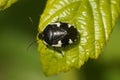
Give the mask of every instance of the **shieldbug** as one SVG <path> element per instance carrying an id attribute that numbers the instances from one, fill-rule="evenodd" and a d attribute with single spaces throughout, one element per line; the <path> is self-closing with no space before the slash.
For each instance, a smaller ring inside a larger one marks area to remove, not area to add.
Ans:
<path id="1" fill-rule="evenodd" d="M 38 34 L 38 38 L 42 40 L 46 46 L 49 46 L 55 48 L 60 48 L 65 47 L 74 43 L 78 40 L 79 36 L 79 34 L 76 28 L 74 28 L 74 26 L 64 22 L 54 22 L 56 23 L 51 23 L 46 26 L 45 29 L 44 28 L 42 32 Z"/>

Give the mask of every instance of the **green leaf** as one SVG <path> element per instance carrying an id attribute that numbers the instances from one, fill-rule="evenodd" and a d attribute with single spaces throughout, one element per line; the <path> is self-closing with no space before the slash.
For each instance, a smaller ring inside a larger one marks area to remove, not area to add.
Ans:
<path id="1" fill-rule="evenodd" d="M 58 21 L 65 22 L 74 25 L 77 30 L 78 30 L 80 35 L 81 35 L 80 42 L 74 47 L 70 47 L 70 49 L 63 51 L 64 53 L 64 57 L 59 53 L 53 50 L 46 47 L 41 40 L 38 40 L 38 49 L 40 53 L 40 58 L 43 68 L 44 73 L 49 76 L 52 75 L 57 74 L 61 72 L 65 72 L 71 69 L 72 68 L 80 68 L 89 58 L 93 58 L 96 59 L 102 51 L 105 45 L 108 41 L 111 33 L 113 29 L 117 18 L 118 18 L 120 11 L 120 0 L 48 0 L 46 6 L 46 7 L 42 15 L 41 16 L 39 25 L 38 29 L 39 33 L 50 23 Z"/>
<path id="2" fill-rule="evenodd" d="M 14 3 L 19 0 L 0 0 L 0 11 L 5 9 L 9 7 Z"/>

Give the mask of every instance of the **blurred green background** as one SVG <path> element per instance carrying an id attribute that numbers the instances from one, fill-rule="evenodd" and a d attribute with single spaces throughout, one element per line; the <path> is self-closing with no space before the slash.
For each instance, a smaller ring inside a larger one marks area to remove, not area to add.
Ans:
<path id="1" fill-rule="evenodd" d="M 0 80 L 120 80 L 120 33 L 120 19 L 118 19 L 116 25 L 115 29 L 114 29 L 108 44 L 107 45 L 104 49 L 103 52 L 97 60 L 91 60 L 91 59 L 87 62 L 86 62 L 84 66 L 82 66 L 80 70 L 78 70 L 74 69 L 66 73 L 61 73 L 61 74 L 49 77 L 45 77 L 42 71 L 39 56 L 39 54 L 37 50 L 37 45 L 36 43 L 31 46 L 28 50 L 26 50 L 30 43 L 34 41 L 36 38 L 37 31 L 39 20 L 40 15 L 42 12 L 44 8 L 46 2 L 45 1 L 47 0 L 20 0 L 20 1 L 16 3 L 11 7 L 3 11 L 0 11 Z M 29 18 L 30 16 L 32 19 L 32 23 Z"/>

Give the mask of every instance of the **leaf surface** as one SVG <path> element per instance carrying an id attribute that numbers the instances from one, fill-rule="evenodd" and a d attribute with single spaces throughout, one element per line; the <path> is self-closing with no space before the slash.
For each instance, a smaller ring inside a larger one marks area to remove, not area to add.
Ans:
<path id="1" fill-rule="evenodd" d="M 0 11 L 5 9 L 9 7 L 14 3 L 19 0 L 0 0 Z"/>
<path id="2" fill-rule="evenodd" d="M 80 36 L 81 36 L 79 40 L 80 40 L 78 44 L 74 47 L 68 46 L 71 48 L 62 52 L 64 52 L 64 57 L 59 53 L 52 49 L 47 48 L 40 39 L 39 41 L 38 39 L 38 49 L 40 54 L 40 58 L 43 68 L 44 73 L 49 76 L 52 75 L 57 74 L 61 72 L 65 72 L 71 69 L 72 68 L 80 68 L 89 58 L 93 58 L 96 59 L 102 51 L 105 45 L 108 41 L 111 33 L 114 27 L 116 20 L 118 17 L 120 13 L 120 0 L 48 0 L 46 6 L 46 7 L 42 15 L 41 16 L 39 25 L 38 29 L 39 33 L 49 24 L 47 23 L 52 23 L 58 21 L 65 22 L 74 25 L 74 26 L 79 32 Z"/>

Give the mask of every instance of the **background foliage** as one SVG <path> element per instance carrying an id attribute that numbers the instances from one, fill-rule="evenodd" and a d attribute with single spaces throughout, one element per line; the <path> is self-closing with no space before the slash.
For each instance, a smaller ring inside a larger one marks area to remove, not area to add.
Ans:
<path id="1" fill-rule="evenodd" d="M 105 48 L 103 52 L 97 60 L 90 60 L 79 70 L 75 70 L 75 69 L 67 73 L 62 73 L 59 75 L 54 76 L 50 77 L 45 77 L 41 69 L 41 67 L 39 59 L 39 54 L 37 51 L 37 46 L 36 44 L 32 45 L 30 49 L 27 51 L 26 49 L 33 40 L 36 39 L 37 29 L 38 28 L 39 16 L 42 12 L 46 2 L 44 1 L 46 0 L 35 0 L 37 1 L 30 0 L 22 1 L 22 0 L 18 2 L 11 7 L 5 10 L 0 12 L 0 80 L 119 80 L 120 78 L 120 48 L 119 50 L 120 44 L 120 36 L 119 38 L 120 30 L 120 19 L 118 20 L 115 28 L 112 34 L 109 42 Z M 30 22 L 29 17 L 31 17 L 33 21 L 33 23 Z"/>

